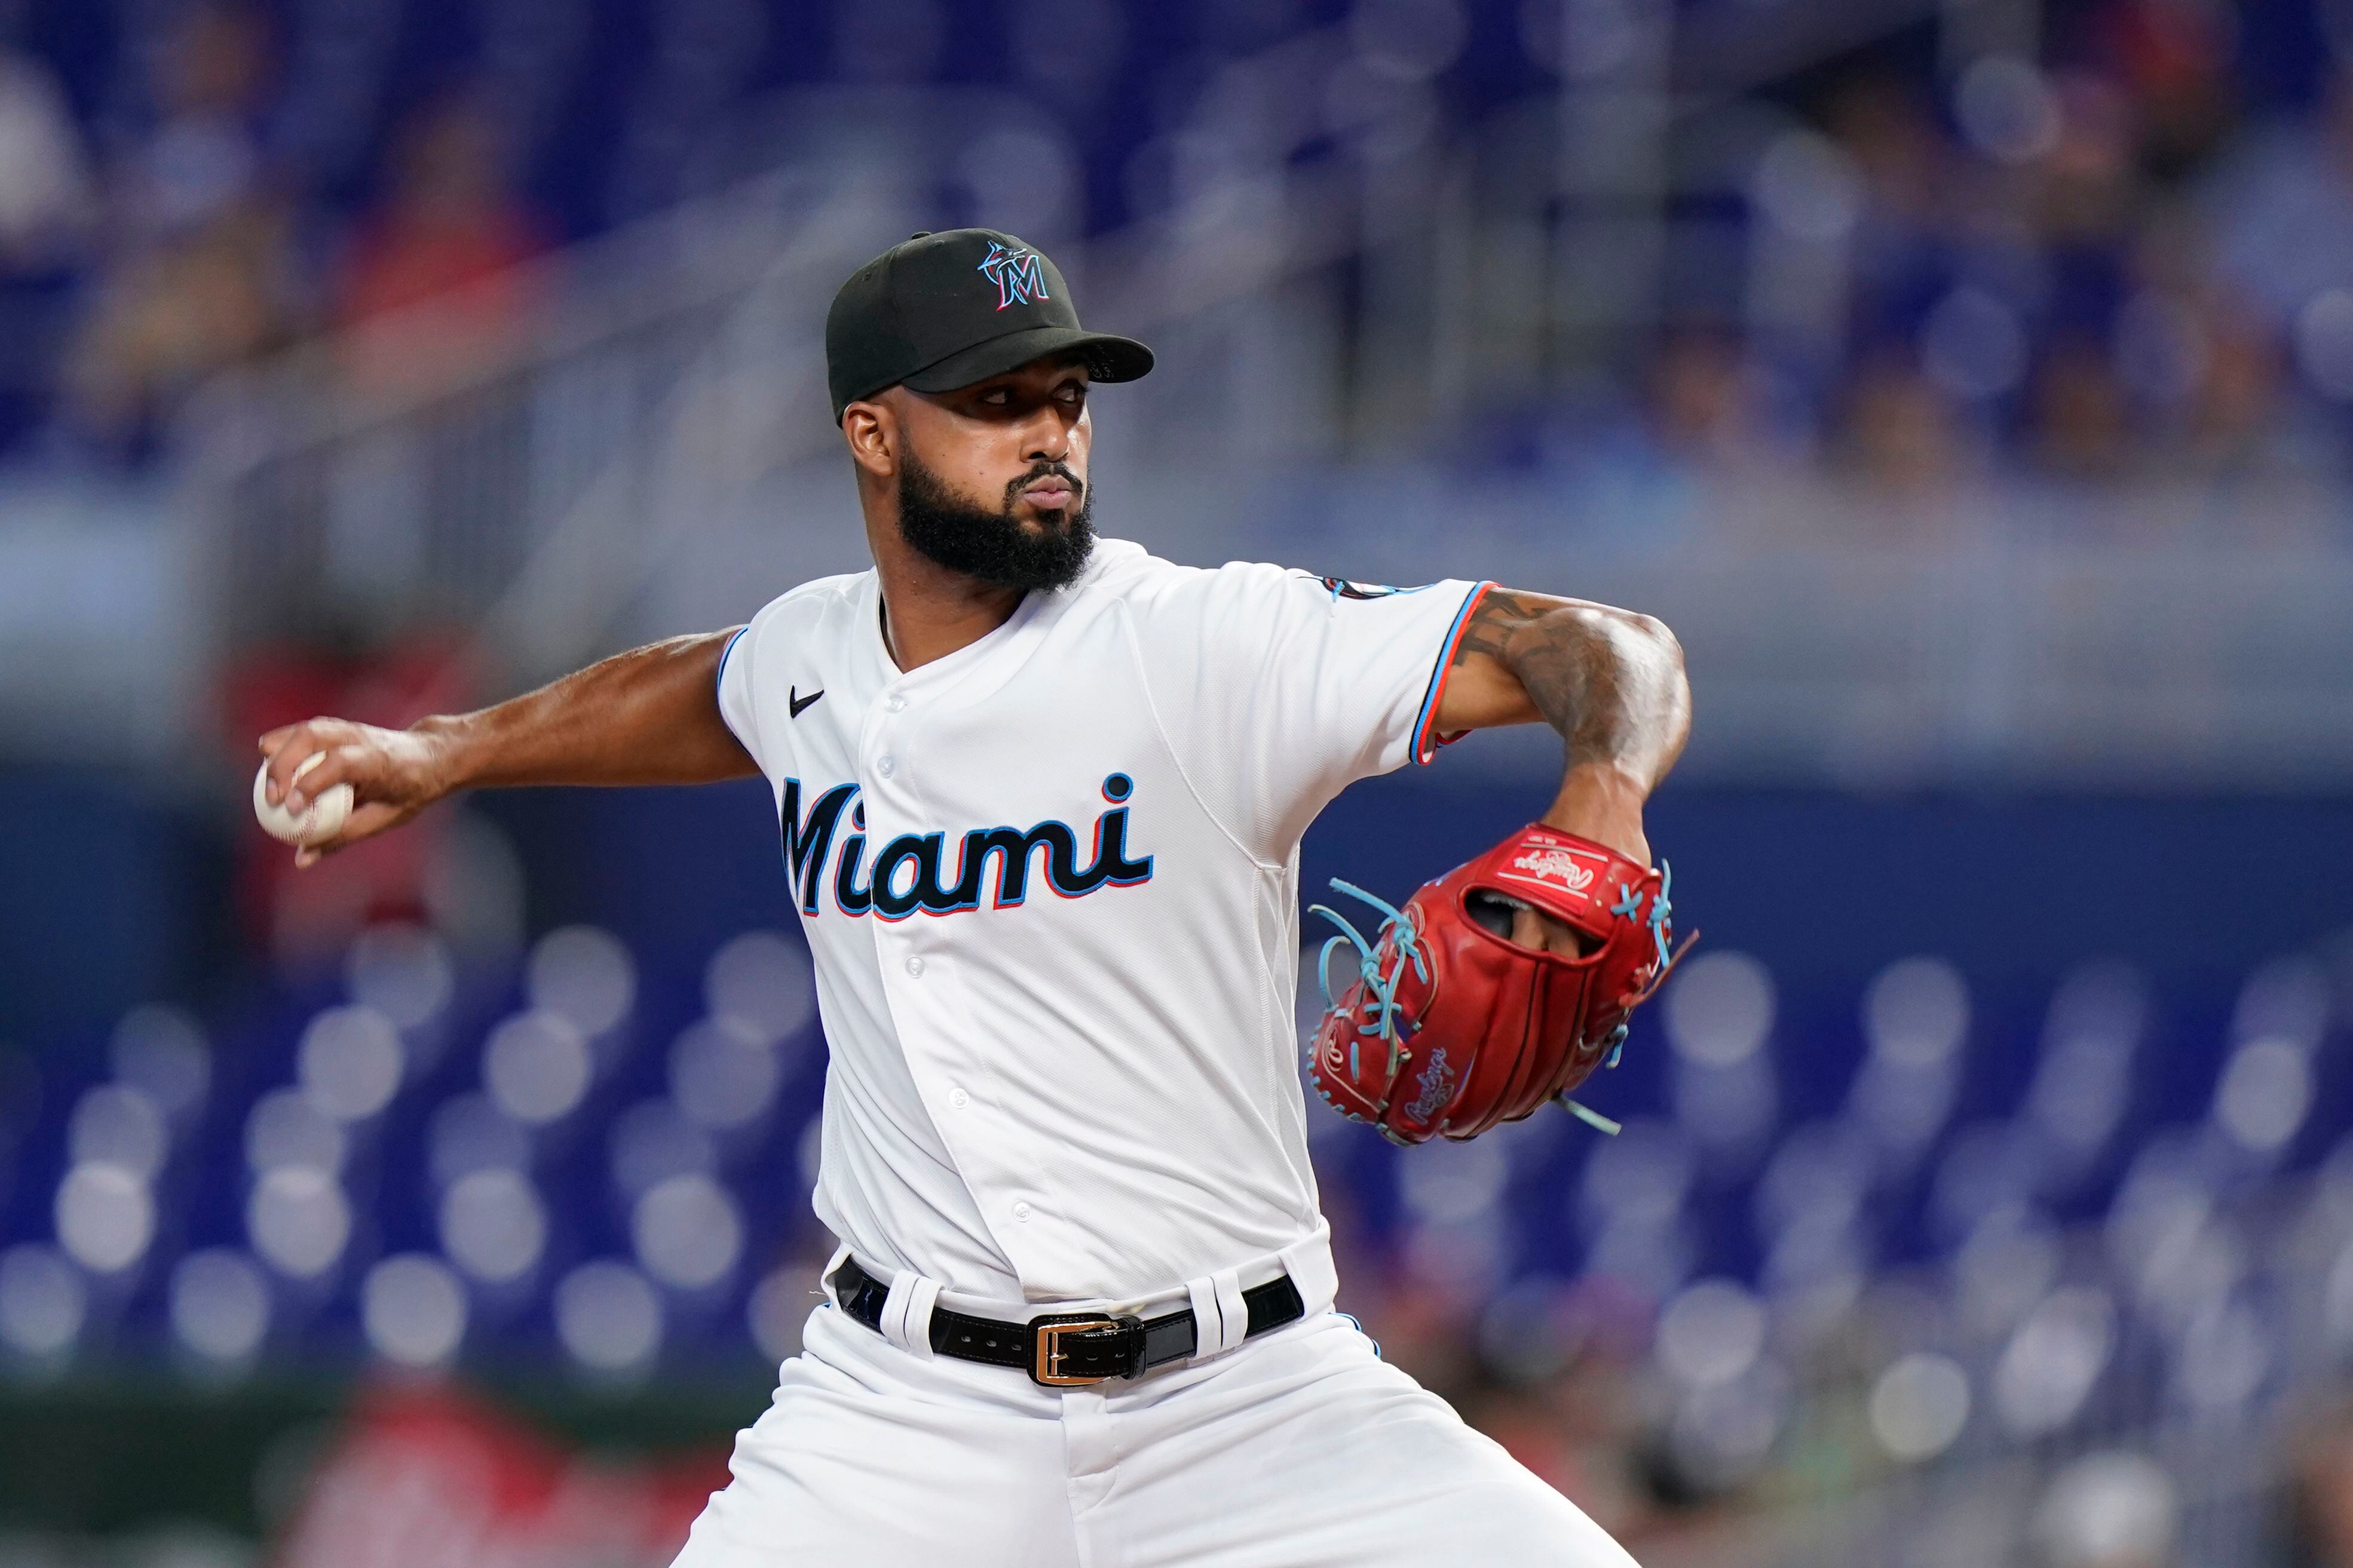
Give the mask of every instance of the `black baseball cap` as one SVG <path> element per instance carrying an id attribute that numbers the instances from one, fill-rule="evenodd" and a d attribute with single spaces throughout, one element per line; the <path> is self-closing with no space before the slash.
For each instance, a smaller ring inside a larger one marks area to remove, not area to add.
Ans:
<path id="1" fill-rule="evenodd" d="M 993 229 L 967 228 L 915 235 L 861 267 L 839 289 L 828 313 L 826 341 L 829 391 L 837 424 L 849 404 L 900 384 L 925 393 L 954 390 L 1006 373 L 1042 356 L 1074 350 L 1083 353 L 1092 379 L 1101 382 L 1134 381 L 1151 371 L 1155 357 L 1146 346 L 1132 339 L 1082 330 L 1064 279 L 1050 259 L 1016 237 Z"/>

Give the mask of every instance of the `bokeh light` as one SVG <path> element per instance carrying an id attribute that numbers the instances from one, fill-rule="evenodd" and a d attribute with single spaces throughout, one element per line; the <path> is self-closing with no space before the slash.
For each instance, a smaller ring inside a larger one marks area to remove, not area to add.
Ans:
<path id="1" fill-rule="evenodd" d="M 2071 1423 L 2077 1415 L 2107 1365 L 2117 1329 L 2114 1306 L 2105 1293 L 2087 1287 L 2068 1287 L 2055 1291 L 2031 1312 L 2010 1337 L 1994 1367 L 1991 1405 L 2005 1427 L 2018 1437 L 2042 1437 Z"/>
<path id="2" fill-rule="evenodd" d="M 311 1166 L 290 1165 L 269 1169 L 255 1183 L 247 1205 L 247 1232 L 254 1251 L 281 1274 L 295 1279 L 314 1279 L 333 1268 L 340 1262 L 352 1230 L 352 1214 L 347 1197 L 332 1173 Z"/>
<path id="3" fill-rule="evenodd" d="M 1731 1068 L 1753 1057 L 1765 1046 L 1775 1022 L 1776 996 L 1771 976 L 1760 961 L 1742 952 L 1699 952 L 1679 967 L 1663 997 L 1662 1011 L 1670 1042 L 1678 1056 L 1719 1068 Z"/>
<path id="4" fill-rule="evenodd" d="M 442 1365 L 454 1356 L 463 1341 L 469 1315 L 464 1289 L 447 1266 L 427 1254 L 406 1254 L 380 1260 L 367 1273 L 361 1290 L 363 1328 L 371 1349 L 387 1361 L 406 1367 L 421 1369 Z"/>
<path id="5" fill-rule="evenodd" d="M 77 1104 L 68 1131 L 69 1157 L 77 1164 L 100 1162 L 119 1167 L 142 1183 L 154 1181 L 170 1152 L 170 1136 L 162 1110 L 145 1090 L 132 1087 L 111 1084 L 95 1086 L 85 1091 Z"/>
<path id="6" fill-rule="evenodd" d="M 1676 1381 L 1694 1388 L 1728 1384 L 1750 1369 L 1764 1347 L 1767 1322 L 1764 1307 L 1746 1287 L 1731 1279 L 1711 1279 L 1689 1286 L 1666 1303 L 1659 1317 L 1657 1353 L 1662 1369 Z"/>
<path id="7" fill-rule="evenodd" d="M 563 1346 L 581 1367 L 596 1374 L 623 1375 L 644 1371 L 659 1351 L 664 1328 L 661 1300 L 643 1276 L 624 1263 L 597 1259 L 582 1265 L 565 1276 L 554 1293 L 554 1323 Z"/>
<path id="8" fill-rule="evenodd" d="M 170 1282 L 169 1312 L 174 1335 L 182 1346 L 207 1363 L 232 1366 L 249 1361 L 259 1349 L 269 1329 L 273 1304 L 268 1281 L 249 1257 L 236 1249 L 216 1248 L 191 1253 L 176 1265 Z"/>
<path id="9" fill-rule="evenodd" d="M 745 1236 L 733 1197 L 707 1176 L 682 1173 L 658 1183 L 638 1198 L 631 1212 L 631 1234 L 638 1260 L 648 1275 L 677 1289 L 696 1290 L 717 1285 L 733 1271 L 742 1256 Z"/>
<path id="10" fill-rule="evenodd" d="M 399 1089 L 406 1062 L 395 1022 L 373 1007 L 363 1005 L 331 1009 L 319 1015 L 306 1028 L 297 1051 L 298 1077 L 306 1094 L 326 1113 L 343 1122 L 357 1122 L 375 1117 L 385 1110 Z"/>
<path id="11" fill-rule="evenodd" d="M 732 938 L 715 951 L 705 971 L 704 995 L 708 1014 L 758 1042 L 777 1041 L 807 1026 L 816 1019 L 817 1000 L 814 977 L 804 944 L 774 931 L 754 931 Z"/>
<path id="12" fill-rule="evenodd" d="M 130 1268 L 143 1258 L 154 1237 L 156 1219 L 153 1199 L 146 1184 L 137 1173 L 110 1163 L 89 1161 L 73 1165 L 58 1187 L 54 1205 L 57 1237 L 65 1253 L 93 1273 L 112 1274 Z"/>
<path id="13" fill-rule="evenodd" d="M 546 1246 L 548 1225 L 543 1204 L 527 1179 L 513 1170 L 489 1167 L 454 1180 L 440 1198 L 439 1232 L 442 1249 L 461 1269 L 480 1282 L 497 1285 L 514 1281 L 536 1267 Z"/>
<path id="14" fill-rule="evenodd" d="M 371 926 L 355 937 L 344 959 L 345 984 L 354 1002 L 377 1013 L 401 1031 L 419 1030 L 434 1023 L 448 1005 L 455 993 L 455 970 L 446 943 L 431 930 L 401 921 Z"/>
<path id="15" fill-rule="evenodd" d="M 259 1175 L 285 1168 L 332 1173 L 341 1171 L 349 1152 L 349 1138 L 339 1122 L 313 1099 L 299 1089 L 288 1089 L 268 1092 L 255 1102 L 246 1121 L 246 1152 L 248 1167 Z"/>
<path id="16" fill-rule="evenodd" d="M 582 1036 L 593 1038 L 617 1026 L 632 1010 L 636 994 L 636 965 L 626 947 L 607 931 L 590 926 L 571 926 L 552 931 L 533 945 L 527 965 L 527 986 L 533 1008 L 565 1020 Z"/>
<path id="17" fill-rule="evenodd" d="M 493 1030 L 484 1048 L 483 1080 L 486 1090 L 501 1110 L 521 1123 L 536 1126 L 559 1121 L 579 1107 L 592 1083 L 594 1068 L 586 1039 L 570 1018 L 553 1011 L 534 1010 L 510 1018 Z"/>
<path id="18" fill-rule="evenodd" d="M 1969 1388 L 1966 1373 L 1951 1358 L 1929 1352 L 1915 1352 L 1898 1359 L 1875 1381 L 1869 1400 L 1869 1415 L 1874 1436 L 1892 1457 L 1912 1464 L 1932 1458 L 1948 1448 L 1962 1432 L 1970 1409 Z"/>
<path id="19" fill-rule="evenodd" d="M 0 1345 L 16 1355 L 41 1363 L 69 1354 L 82 1332 L 88 1311 L 88 1292 L 81 1278 L 68 1260 L 51 1247 L 23 1243 L 0 1253 Z"/>

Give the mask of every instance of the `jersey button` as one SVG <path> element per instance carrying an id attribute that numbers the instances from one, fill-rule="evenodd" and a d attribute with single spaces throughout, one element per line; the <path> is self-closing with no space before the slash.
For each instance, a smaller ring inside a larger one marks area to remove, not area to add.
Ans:
<path id="1" fill-rule="evenodd" d="M 886 706 L 889 711 L 895 713 L 903 711 L 908 705 L 907 699 L 902 695 L 894 694 L 889 698 Z"/>
<path id="2" fill-rule="evenodd" d="M 905 963 L 906 973 L 911 976 L 920 978 L 924 971 L 924 960 L 919 955 L 908 957 Z"/>
<path id="3" fill-rule="evenodd" d="M 876 771 L 881 777 L 889 778 L 894 773 L 896 765 L 894 757 L 885 754 L 877 760 Z"/>
<path id="4" fill-rule="evenodd" d="M 965 1109 L 970 1104 L 970 1098 L 967 1092 L 959 1086 L 951 1089 L 949 1100 L 952 1107 L 958 1110 Z"/>
<path id="5" fill-rule="evenodd" d="M 1031 1206 L 1026 1202 L 1017 1202 L 1012 1207 L 1011 1212 L 1015 1220 L 1026 1223 L 1031 1216 L 1032 1211 Z"/>

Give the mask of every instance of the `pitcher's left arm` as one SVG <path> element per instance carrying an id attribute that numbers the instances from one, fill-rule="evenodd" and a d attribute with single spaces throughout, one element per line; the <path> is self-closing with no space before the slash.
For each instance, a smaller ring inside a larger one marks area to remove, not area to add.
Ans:
<path id="1" fill-rule="evenodd" d="M 1563 783 L 1543 822 L 1600 843 L 1643 865 L 1651 863 L 1642 819 L 1642 805 L 1679 756 L 1688 734 L 1692 707 L 1681 647 L 1668 626 L 1654 617 L 1594 603 L 1493 586 L 1479 598 L 1456 645 L 1435 720 L 1440 734 L 1542 721 L 1564 736 L 1566 752 Z M 1567 928 L 1524 910 L 1514 937 L 1528 945 L 1574 952 L 1577 940 Z"/>

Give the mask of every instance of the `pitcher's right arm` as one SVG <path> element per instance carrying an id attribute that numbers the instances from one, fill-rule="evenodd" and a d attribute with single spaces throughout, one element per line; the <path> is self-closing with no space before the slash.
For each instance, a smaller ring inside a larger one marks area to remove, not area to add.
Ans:
<path id="1" fill-rule="evenodd" d="M 339 782 L 353 785 L 353 811 L 335 838 L 298 853 L 298 866 L 403 824 L 435 801 L 465 789 L 542 785 L 696 784 L 747 776 L 759 770 L 723 719 L 715 692 L 721 661 L 737 628 L 714 633 L 676 637 L 615 656 L 531 692 L 470 714 L 430 716 L 399 731 L 325 716 L 270 731 L 258 743 L 268 763 L 268 795 L 298 815 L 309 801 Z M 294 784 L 293 773 L 307 758 L 323 752 L 326 759 Z"/>

